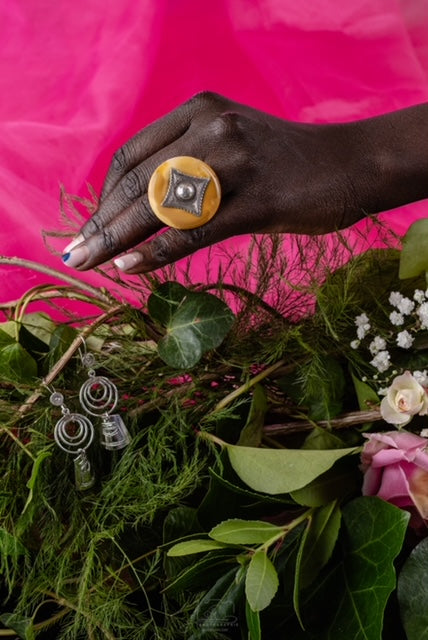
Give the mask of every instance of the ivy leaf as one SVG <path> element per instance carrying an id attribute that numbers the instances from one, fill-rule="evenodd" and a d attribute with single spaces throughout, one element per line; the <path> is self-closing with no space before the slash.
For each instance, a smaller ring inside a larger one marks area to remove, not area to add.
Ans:
<path id="1" fill-rule="evenodd" d="M 258 611 L 253 611 L 250 606 L 247 599 L 245 612 L 248 631 L 248 640 L 262 640 L 261 632 L 260 615 Z"/>
<path id="2" fill-rule="evenodd" d="M 248 603 L 251 609 L 256 612 L 260 611 L 268 607 L 274 597 L 279 585 L 278 575 L 274 566 L 268 557 L 266 550 L 259 550 L 254 553 L 249 563 L 245 583 L 245 592 Z"/>
<path id="3" fill-rule="evenodd" d="M 212 294 L 188 291 L 176 283 L 164 283 L 149 299 L 149 310 L 157 320 L 161 322 L 166 328 L 166 335 L 158 342 L 158 354 L 170 366 L 176 368 L 190 368 L 194 366 L 205 352 L 219 346 L 227 334 L 234 321 L 234 315 L 228 305 Z M 183 296 L 183 289 L 187 293 Z"/>
<path id="4" fill-rule="evenodd" d="M 23 618 L 15 614 L 11 613 L 7 613 L 0 615 L 0 621 L 7 627 L 14 630 L 18 636 L 20 638 L 24 640 L 34 640 L 35 636 L 33 626 L 33 622 L 32 618 Z"/>
<path id="5" fill-rule="evenodd" d="M 241 446 L 249 446 L 256 447 L 260 445 L 263 433 L 264 420 L 267 409 L 267 399 L 265 390 L 261 385 L 257 384 L 254 388 L 249 414 L 245 425 L 242 430 L 237 444 Z"/>
<path id="6" fill-rule="evenodd" d="M 425 538 L 414 548 L 405 563 L 400 573 L 398 580 L 398 590 L 397 592 L 401 617 L 405 631 L 408 640 L 428 640 L 428 586 L 426 578 L 428 567 L 428 538 Z"/>
<path id="7" fill-rule="evenodd" d="M 76 337 L 78 332 L 72 327 L 65 324 L 61 324 L 56 328 L 52 334 L 49 346 L 49 358 L 52 363 L 58 361 L 62 357 Z"/>
<path id="8" fill-rule="evenodd" d="M 403 239 L 400 257 L 399 278 L 404 279 L 415 277 L 428 270 L 428 258 L 426 250 L 428 242 L 428 219 L 422 219 L 413 223 L 408 230 Z"/>
<path id="9" fill-rule="evenodd" d="M 176 544 L 168 550 L 167 555 L 171 557 L 177 557 L 199 553 L 211 551 L 213 550 L 227 548 L 228 544 L 223 544 L 214 540 L 204 539 L 195 539 L 193 540 L 184 541 Z"/>
<path id="10" fill-rule="evenodd" d="M 338 596 L 336 611 L 327 633 L 321 637 L 325 640 L 335 640 L 340 637 L 349 640 L 380 640 L 385 607 L 389 596 L 395 587 L 394 559 L 401 550 L 409 518 L 408 513 L 375 497 L 360 497 L 345 505 L 342 513 L 344 528 L 342 560 L 329 576 L 329 584 L 317 584 L 318 589 L 329 592 L 330 602 L 335 592 Z"/>
<path id="11" fill-rule="evenodd" d="M 237 614 L 237 606 L 242 596 L 244 589 L 244 584 L 243 575 L 240 569 L 234 568 L 218 579 L 211 589 L 205 594 L 191 616 L 190 621 L 196 632 L 190 636 L 189 640 L 200 640 L 204 638 L 212 637 L 213 633 L 225 632 L 230 631 L 234 628 L 239 630 L 239 620 Z"/>
<path id="12" fill-rule="evenodd" d="M 217 525 L 210 531 L 208 535 L 215 540 L 221 542 L 229 544 L 258 544 L 267 542 L 274 537 L 284 533 L 283 528 L 274 525 L 263 521 L 235 519 L 229 519 Z"/>
<path id="13" fill-rule="evenodd" d="M 299 599 L 301 590 L 313 583 L 320 571 L 330 558 L 336 543 L 339 531 L 341 519 L 341 513 L 336 501 L 326 506 L 316 509 L 308 519 L 307 524 L 301 539 L 297 556 L 293 598 L 294 608 L 302 628 L 304 628 L 301 620 Z"/>
<path id="14" fill-rule="evenodd" d="M 288 493 L 304 487 L 330 468 L 336 461 L 345 456 L 359 451 L 357 447 L 330 450 L 280 449 L 265 449 L 225 444 L 233 468 L 242 481 L 255 490 L 270 494 Z"/>
<path id="15" fill-rule="evenodd" d="M 32 384 L 37 375 L 37 364 L 33 357 L 17 342 L 13 342 L 0 348 L 0 377 L 15 384 Z"/>
<path id="16" fill-rule="evenodd" d="M 177 310 L 179 306 L 190 292 L 182 285 L 176 282 L 165 282 L 155 289 L 148 299 L 148 309 L 150 316 L 162 326 L 166 326 L 171 320 L 174 314 Z"/>

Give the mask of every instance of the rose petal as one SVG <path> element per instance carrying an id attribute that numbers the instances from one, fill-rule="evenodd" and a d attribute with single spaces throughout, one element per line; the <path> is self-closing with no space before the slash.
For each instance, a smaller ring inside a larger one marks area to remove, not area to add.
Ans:
<path id="1" fill-rule="evenodd" d="M 409 480 L 409 491 L 414 503 L 423 519 L 428 519 L 428 471 L 417 469 Z"/>
<path id="2" fill-rule="evenodd" d="M 413 502 L 410 496 L 408 477 L 414 473 L 414 469 L 409 469 L 409 463 L 402 463 L 389 466 L 384 470 L 380 487 L 377 493 L 378 497 L 398 506 L 404 506 L 412 504 Z"/>

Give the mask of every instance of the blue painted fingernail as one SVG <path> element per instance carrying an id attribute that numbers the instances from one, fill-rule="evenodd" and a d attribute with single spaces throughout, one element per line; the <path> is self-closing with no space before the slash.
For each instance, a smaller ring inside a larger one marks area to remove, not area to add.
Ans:
<path id="1" fill-rule="evenodd" d="M 83 264 L 87 260 L 89 256 L 89 252 L 88 247 L 84 246 L 80 246 L 73 250 L 65 253 L 62 257 L 63 263 L 69 267 L 74 268 L 78 267 Z"/>

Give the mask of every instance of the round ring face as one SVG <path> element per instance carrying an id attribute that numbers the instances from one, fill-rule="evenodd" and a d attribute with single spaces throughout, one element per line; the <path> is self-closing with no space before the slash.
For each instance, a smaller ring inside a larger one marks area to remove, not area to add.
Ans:
<path id="1" fill-rule="evenodd" d="M 188 156 L 179 156 L 170 159 L 161 164 L 153 173 L 148 186 L 148 196 L 150 205 L 156 216 L 166 225 L 179 229 L 191 229 L 201 226 L 210 220 L 215 214 L 220 204 L 221 196 L 221 187 L 218 179 L 211 167 L 202 161 Z"/>

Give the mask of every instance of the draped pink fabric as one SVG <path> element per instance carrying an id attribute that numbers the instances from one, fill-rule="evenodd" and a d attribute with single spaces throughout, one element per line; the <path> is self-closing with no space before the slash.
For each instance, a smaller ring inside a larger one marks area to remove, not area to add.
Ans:
<path id="1" fill-rule="evenodd" d="M 135 132 L 202 89 L 212 90 L 285 118 L 314 122 L 343 121 L 375 115 L 428 100 L 428 0 L 317 0 L 216 0 L 208 3 L 195 0 L 84 0 L 3 0 L 0 7 L 0 254 L 35 260 L 70 273 L 44 246 L 41 230 L 59 228 L 59 186 L 61 182 L 69 193 L 87 195 L 86 182 L 99 190 L 113 152 Z M 0 300 L 14 299 L 35 283 L 49 279 L 23 270 L 0 267 Z M 426 201 L 394 211 L 385 216 L 392 228 L 402 233 L 414 219 L 428 214 Z M 196 278 L 203 278 L 207 251 L 199 251 L 193 262 Z M 245 249 L 249 238 L 241 237 L 228 240 L 229 247 Z M 89 282 L 100 282 L 96 273 L 81 275 Z"/>

